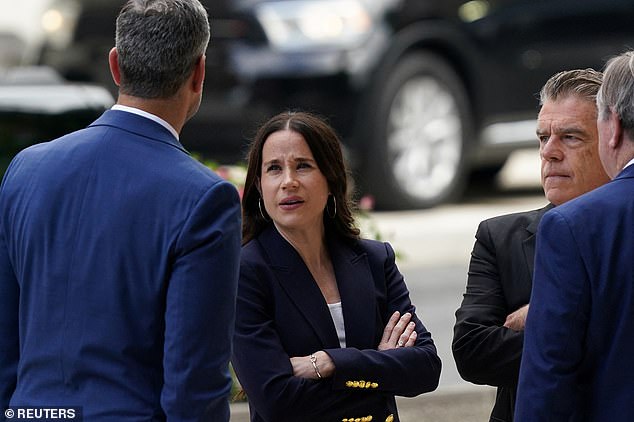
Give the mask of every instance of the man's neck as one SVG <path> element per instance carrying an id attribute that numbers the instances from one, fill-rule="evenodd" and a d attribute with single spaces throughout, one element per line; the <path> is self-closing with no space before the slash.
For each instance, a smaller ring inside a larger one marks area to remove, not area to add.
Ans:
<path id="1" fill-rule="evenodd" d="M 623 167 L 624 170 L 625 168 L 634 164 L 634 157 L 630 159 Z"/>

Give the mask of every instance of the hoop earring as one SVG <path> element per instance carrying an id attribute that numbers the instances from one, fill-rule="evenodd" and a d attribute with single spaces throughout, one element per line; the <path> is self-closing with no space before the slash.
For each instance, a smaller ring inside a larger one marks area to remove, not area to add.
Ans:
<path id="1" fill-rule="evenodd" d="M 327 215 L 332 219 L 334 219 L 336 216 L 337 212 L 337 208 L 336 199 L 334 195 L 331 195 L 333 202 L 334 206 L 334 210 L 331 214 L 330 209 L 328 202 L 327 201 L 326 209 Z"/>
<path id="2" fill-rule="evenodd" d="M 270 219 L 266 217 L 264 213 L 261 205 L 262 199 L 260 196 L 258 199 L 258 206 L 260 213 L 262 217 L 266 222 L 270 221 Z"/>

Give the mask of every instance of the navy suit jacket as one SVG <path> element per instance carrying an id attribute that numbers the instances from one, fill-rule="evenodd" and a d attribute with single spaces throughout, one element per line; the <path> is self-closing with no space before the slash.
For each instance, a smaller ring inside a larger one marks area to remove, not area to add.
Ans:
<path id="1" fill-rule="evenodd" d="M 630 421 L 634 419 L 634 309 L 634 166 L 630 166 L 609 183 L 553 209 L 544 215 L 538 231 L 534 280 L 525 334 L 523 358 L 521 365 L 516 410 L 516 421 Z"/>
<path id="2" fill-rule="evenodd" d="M 441 367 L 431 336 L 416 315 L 404 281 L 396 266 L 394 253 L 387 243 L 365 240 L 350 243 L 334 238 L 328 239 L 328 247 L 333 264 L 343 308 L 347 348 L 340 348 L 335 328 L 325 300 L 305 264 L 294 248 L 272 226 L 243 247 L 239 283 L 233 365 L 249 400 L 252 421 L 340 421 L 345 418 L 367 418 L 382 422 L 391 414 L 398 421 L 394 395 L 413 396 L 434 390 L 438 383 Z M 415 346 L 384 351 L 376 350 L 389 317 L 396 311 L 413 313 L 418 335 Z M 308 354 L 324 349 L 333 360 L 337 370 L 332 378 L 313 380 L 294 377 L 289 358 Z"/>
<path id="3" fill-rule="evenodd" d="M 452 348 L 458 371 L 465 380 L 478 384 L 497 386 L 496 402 L 490 417 L 491 421 L 512 422 L 523 343 L 524 332 L 503 327 L 507 316 L 529 302 L 531 293 L 535 246 L 537 228 L 542 216 L 554 206 L 550 204 L 540 209 L 498 216 L 481 222 L 476 233 L 476 241 L 472 252 L 466 289 L 461 306 L 457 311 Z"/>
<path id="4" fill-rule="evenodd" d="M 169 131 L 154 121 L 123 111 L 109 110 L 89 127 L 53 141 L 32 146 L 17 155 L 6 172 L 0 192 L 0 406 L 82 406 L 84 421 L 191 421 L 207 416 L 207 420 L 228 421 L 227 397 L 231 383 L 228 371 L 239 266 L 240 230 L 240 208 L 236 188 L 190 157 Z"/>

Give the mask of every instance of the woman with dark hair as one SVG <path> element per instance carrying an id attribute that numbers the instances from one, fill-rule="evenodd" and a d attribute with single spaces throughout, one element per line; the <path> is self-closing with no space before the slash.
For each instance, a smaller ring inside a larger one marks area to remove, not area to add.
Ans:
<path id="1" fill-rule="evenodd" d="M 436 389 L 442 365 L 430 334 L 417 317 L 402 276 L 396 267 L 394 253 L 389 244 L 360 238 L 354 221 L 348 187 L 348 177 L 338 137 L 325 121 L 309 113 L 287 112 L 273 117 L 258 130 L 248 155 L 248 167 L 243 199 L 243 240 L 234 345 L 233 366 L 249 400 L 252 421 L 399 421 L 394 395 L 413 396 Z"/>

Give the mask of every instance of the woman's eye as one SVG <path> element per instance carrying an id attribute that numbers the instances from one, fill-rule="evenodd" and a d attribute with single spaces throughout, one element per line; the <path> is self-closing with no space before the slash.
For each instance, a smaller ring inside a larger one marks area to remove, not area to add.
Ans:
<path id="1" fill-rule="evenodd" d="M 282 169 L 281 168 L 280 166 L 276 164 L 273 164 L 266 167 L 266 172 L 278 171 Z"/>
<path id="2" fill-rule="evenodd" d="M 308 168 L 312 168 L 312 167 L 309 163 L 305 162 L 300 162 L 299 164 L 298 162 L 297 168 L 300 169 L 304 168 L 304 169 Z"/>

